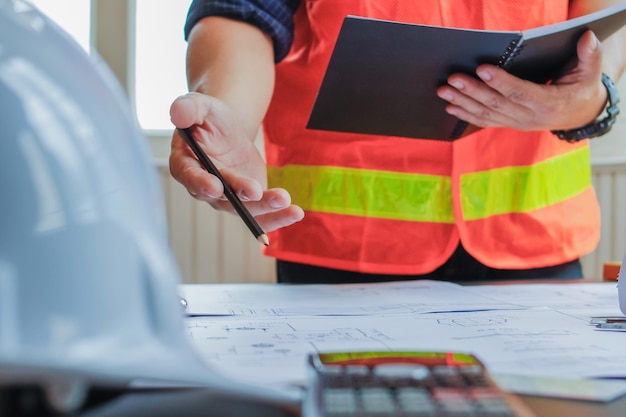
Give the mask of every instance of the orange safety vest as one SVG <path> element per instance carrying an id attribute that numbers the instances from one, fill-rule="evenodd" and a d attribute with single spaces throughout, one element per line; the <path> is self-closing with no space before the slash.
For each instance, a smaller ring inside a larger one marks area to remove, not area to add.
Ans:
<path id="1" fill-rule="evenodd" d="M 306 130 L 305 126 L 344 17 L 349 14 L 406 22 L 492 30 L 521 30 L 566 20 L 569 0 L 419 0 L 304 0 L 294 17 L 295 37 L 291 52 L 277 67 L 275 91 L 264 124 L 264 130 L 269 186 L 286 188 L 306 213 L 303 221 L 270 234 L 271 245 L 264 253 L 282 260 L 369 273 L 420 274 L 429 272 L 446 262 L 461 240 L 468 252 L 487 266 L 504 269 L 521 269 L 551 266 L 575 259 L 593 250 L 599 239 L 599 209 L 592 185 L 588 143 L 569 144 L 548 132 L 521 132 L 509 129 L 489 128 L 452 142 Z"/>

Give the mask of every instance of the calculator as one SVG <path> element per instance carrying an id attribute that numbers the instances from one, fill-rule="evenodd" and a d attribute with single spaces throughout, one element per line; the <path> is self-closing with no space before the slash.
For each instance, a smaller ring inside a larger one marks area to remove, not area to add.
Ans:
<path id="1" fill-rule="evenodd" d="M 501 390 L 492 379 L 483 363 L 473 354 L 457 352 L 393 351 L 336 352 L 309 354 L 307 360 L 307 388 L 302 408 L 302 417 L 526 417 L 534 416 L 520 399 Z"/>

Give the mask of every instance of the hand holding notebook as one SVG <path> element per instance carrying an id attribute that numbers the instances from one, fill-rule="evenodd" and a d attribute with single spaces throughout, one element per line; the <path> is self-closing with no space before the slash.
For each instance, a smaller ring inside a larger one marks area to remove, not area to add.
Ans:
<path id="1" fill-rule="evenodd" d="M 502 67 L 515 76 L 538 83 L 545 83 L 558 77 L 576 58 L 576 44 L 581 35 L 590 28 L 601 42 L 626 24 L 626 2 L 585 16 L 559 23 L 518 32 L 470 30 L 410 24 L 349 16 L 345 19 L 310 117 L 307 127 L 313 129 L 431 139 L 454 140 L 474 131 L 470 125 L 445 112 L 446 102 L 437 97 L 437 88 L 446 83 L 447 77 L 456 72 L 473 74 L 477 66 L 487 63 Z"/>

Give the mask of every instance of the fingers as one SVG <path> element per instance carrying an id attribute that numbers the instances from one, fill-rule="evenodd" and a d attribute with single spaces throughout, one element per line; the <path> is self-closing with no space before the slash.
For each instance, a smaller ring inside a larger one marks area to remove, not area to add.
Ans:
<path id="1" fill-rule="evenodd" d="M 230 169 L 222 169 L 221 172 L 222 176 L 228 183 L 242 202 L 251 201 L 259 201 L 263 196 L 263 188 L 259 182 L 250 178 L 238 176 Z"/>
<path id="2" fill-rule="evenodd" d="M 583 125 L 596 117 L 606 100 L 606 92 L 601 83 L 602 59 L 601 44 L 591 31 L 587 31 L 579 40 L 577 46 L 578 60 L 568 69 L 566 74 L 548 84 L 536 83 L 519 78 L 498 67 L 491 65 L 480 65 L 476 71 L 478 78 L 465 74 L 454 74 L 449 77 L 448 84 L 438 89 L 438 96 L 447 101 L 446 112 L 479 127 L 506 127 L 523 130 L 565 129 Z"/>
<path id="3" fill-rule="evenodd" d="M 288 192 L 284 189 L 275 188 L 266 191 L 263 199 L 257 203 L 250 203 L 250 209 L 260 226 L 266 231 L 270 232 L 280 228 L 285 227 L 300 221 L 304 216 L 304 211 L 298 206 L 291 204 L 291 198 Z"/>
<path id="4" fill-rule="evenodd" d="M 169 162 L 170 172 L 173 178 L 184 186 L 193 197 L 200 200 L 209 202 L 214 199 L 218 199 L 222 197 L 224 192 L 222 183 L 217 177 L 208 174 L 204 168 L 200 164 L 198 160 L 191 156 L 191 151 L 180 146 L 173 146 Z"/>
<path id="5" fill-rule="evenodd" d="M 290 194 L 285 189 L 269 189 L 257 196 L 255 189 L 261 186 L 252 180 L 246 185 L 244 180 L 242 183 L 236 182 L 232 186 L 241 200 L 263 229 L 268 232 L 290 225 L 299 221 L 304 217 L 304 212 L 300 207 L 291 204 Z M 201 167 L 189 164 L 179 175 L 188 192 L 196 199 L 207 202 L 215 209 L 237 215 L 236 211 L 232 205 L 224 196 L 222 184 L 218 178 L 212 175 L 208 175 Z"/>
<path id="6" fill-rule="evenodd" d="M 291 204 L 291 198 L 286 190 L 277 188 L 265 191 L 262 198 L 257 201 L 251 201 L 245 202 L 245 206 L 253 216 L 257 222 L 265 231 L 269 232 L 279 228 L 288 226 L 301 220 L 304 216 L 304 211 L 298 206 Z M 229 202 L 224 200 L 213 200 L 210 205 L 218 210 L 236 214 L 236 212 Z"/>
<path id="7" fill-rule="evenodd" d="M 213 175 L 209 174 L 203 166 L 192 156 L 188 154 L 188 150 L 184 148 L 173 150 L 170 155 L 170 173 L 175 180 L 184 185 L 187 190 L 194 198 L 211 203 L 215 200 L 225 200 L 224 193 L 224 188 L 220 179 Z M 263 196 L 263 188 L 259 182 L 253 179 L 236 175 L 229 169 L 222 169 L 220 172 L 225 181 L 227 182 L 242 202 L 260 200 Z"/>
<path id="8" fill-rule="evenodd" d="M 255 217 L 284 209 L 290 206 L 291 200 L 289 193 L 283 189 L 276 188 L 274 189 L 270 189 L 263 192 L 261 198 L 257 200 L 242 200 L 250 213 Z M 212 202 L 213 207 L 222 211 L 227 211 L 236 214 L 236 212 L 230 203 L 224 198 L 217 201 Z"/>
<path id="9" fill-rule="evenodd" d="M 298 206 L 291 204 L 291 198 L 285 189 L 272 189 L 262 192 L 258 200 L 251 199 L 256 197 L 252 189 L 259 187 L 258 183 L 248 185 L 235 183 L 233 187 L 244 204 L 248 210 L 255 218 L 258 224 L 267 232 L 291 225 L 303 219 L 304 211 Z M 224 197 L 222 184 L 216 176 L 206 175 L 202 168 L 198 167 L 187 166 L 183 174 L 184 183 L 189 193 L 197 199 L 209 203 L 215 210 L 227 212 L 233 215 L 238 214 L 230 202 Z"/>
<path id="10" fill-rule="evenodd" d="M 302 220 L 304 216 L 304 212 L 299 206 L 291 205 L 288 207 L 279 211 L 262 215 L 257 217 L 257 221 L 264 231 L 269 232 L 276 230 L 280 228 L 289 226 Z"/>
<path id="11" fill-rule="evenodd" d="M 513 127 L 522 128 L 518 125 L 517 120 L 525 120 L 533 115 L 527 106 L 528 96 L 533 93 L 533 84 L 515 77 L 496 67 L 484 65 L 478 68 L 477 72 L 481 80 L 465 74 L 453 74 L 448 81 L 449 85 L 441 87 L 437 95 L 450 103 L 445 110 L 449 113 L 476 126 L 485 127 L 489 126 L 496 127 Z"/>

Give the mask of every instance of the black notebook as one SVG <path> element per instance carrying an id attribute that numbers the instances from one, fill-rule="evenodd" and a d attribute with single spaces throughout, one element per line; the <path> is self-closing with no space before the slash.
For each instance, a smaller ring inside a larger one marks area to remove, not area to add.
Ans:
<path id="1" fill-rule="evenodd" d="M 345 18 L 306 128 L 312 129 L 428 139 L 453 140 L 475 131 L 474 127 L 445 112 L 446 102 L 436 96 L 436 91 L 452 73 L 459 72 L 474 74 L 477 66 L 488 63 L 500 66 L 518 77 L 539 83 L 545 83 L 557 77 L 575 62 L 577 40 L 589 28 L 602 41 L 626 24 L 626 1 L 615 6 L 587 15 L 555 24 L 518 32 L 471 30 L 412 24 L 350 16 Z"/>

